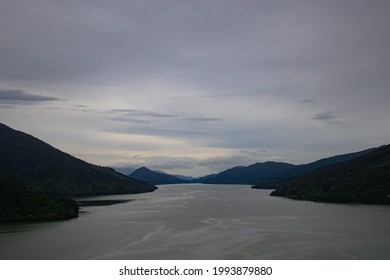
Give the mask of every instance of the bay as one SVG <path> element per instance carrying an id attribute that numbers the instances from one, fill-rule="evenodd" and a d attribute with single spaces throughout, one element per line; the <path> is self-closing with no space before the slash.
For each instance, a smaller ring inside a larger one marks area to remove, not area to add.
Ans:
<path id="1" fill-rule="evenodd" d="M 269 196 L 270 190 L 254 190 L 246 185 L 221 185 L 182 184 L 178 185 L 161 185 L 156 192 L 132 195 L 116 195 L 82 198 L 89 201 L 81 210 L 79 218 L 60 222 L 0 225 L 0 259 L 172 259 L 288 259 L 390 259 L 390 207 L 374 205 L 347 205 L 299 201 Z"/>

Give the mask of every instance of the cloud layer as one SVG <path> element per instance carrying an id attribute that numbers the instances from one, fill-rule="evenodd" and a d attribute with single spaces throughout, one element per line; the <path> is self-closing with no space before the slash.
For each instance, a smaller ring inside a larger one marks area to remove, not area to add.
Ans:
<path id="1" fill-rule="evenodd" d="M 79 1 L 16 0 L 0 2 L 0 116 L 2 122 L 33 134 L 71 153 L 99 164 L 155 165 L 157 169 L 182 171 L 189 175 L 218 171 L 222 168 L 272 159 L 301 163 L 344 152 L 350 152 L 389 142 L 390 66 L 390 16 L 390 4 L 386 1 L 342 0 L 316 1 L 309 0 L 213 1 L 118 1 L 89 0 Z M 207 167 L 206 162 L 216 162 Z"/>
<path id="2" fill-rule="evenodd" d="M 17 89 L 15 90 L 0 90 L 0 104 L 16 105 L 20 105 L 35 104 L 50 101 L 60 101 L 61 99 L 54 97 L 39 95 L 29 94 L 22 90 Z"/>

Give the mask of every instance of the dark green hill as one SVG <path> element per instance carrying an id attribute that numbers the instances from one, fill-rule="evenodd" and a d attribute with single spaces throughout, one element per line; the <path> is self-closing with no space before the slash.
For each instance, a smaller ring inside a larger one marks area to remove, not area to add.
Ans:
<path id="1" fill-rule="evenodd" d="M 236 167 L 226 170 L 215 175 L 204 178 L 200 178 L 200 182 L 208 184 L 255 184 L 260 181 L 272 177 L 277 174 L 287 170 L 294 167 L 294 165 L 286 163 L 278 162 L 266 162 L 262 163 L 256 163 L 247 167 L 241 166 Z"/>
<path id="2" fill-rule="evenodd" d="M 0 180 L 0 223 L 7 222 L 15 222 L 43 220 L 60 220 L 74 218 L 78 216 L 79 207 L 75 201 L 68 199 L 59 199 L 50 197 L 47 195 L 13 183 Z"/>
<path id="3" fill-rule="evenodd" d="M 153 171 L 145 167 L 142 167 L 137 169 L 129 175 L 129 177 L 140 180 L 142 180 L 151 184 L 176 184 L 189 182 L 172 175 Z"/>
<path id="4" fill-rule="evenodd" d="M 56 196 L 71 196 L 112 194 L 137 193 L 154 191 L 156 187 L 148 183 L 130 178 L 117 172 L 110 168 L 93 165 L 69 155 L 32 136 L 22 132 L 14 130 L 3 124 L 0 124 L 0 178 L 5 179 L 42 192 L 48 194 Z"/>
<path id="5" fill-rule="evenodd" d="M 351 202 L 374 204 L 390 204 L 390 144 L 376 149 L 364 155 L 352 160 L 324 167 L 300 176 L 295 177 L 279 183 L 278 188 L 270 194 L 274 196 L 282 196 L 295 199 L 341 203 L 347 203 Z"/>

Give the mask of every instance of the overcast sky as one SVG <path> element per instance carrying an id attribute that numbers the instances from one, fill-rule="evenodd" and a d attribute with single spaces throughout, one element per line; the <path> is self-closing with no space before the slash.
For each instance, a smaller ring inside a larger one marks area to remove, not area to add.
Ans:
<path id="1" fill-rule="evenodd" d="M 199 176 L 221 171 L 227 168 L 271 160 L 295 163 L 305 163 L 336 154 L 351 152 L 390 143 L 390 1 L 372 0 L 302 0 L 256 0 L 144 1 L 88 0 L 82 1 L 0 0 L 0 122 L 33 135 L 66 152 L 96 164 L 114 166 L 148 167 L 172 173 Z"/>

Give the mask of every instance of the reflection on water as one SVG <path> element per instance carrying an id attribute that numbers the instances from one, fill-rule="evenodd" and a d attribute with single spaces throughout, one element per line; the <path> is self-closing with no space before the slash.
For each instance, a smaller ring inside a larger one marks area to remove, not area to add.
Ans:
<path id="1" fill-rule="evenodd" d="M 390 206 L 343 205 L 297 201 L 269 196 L 270 190 L 252 190 L 249 186 L 188 184 L 186 185 L 162 185 L 155 193 L 93 197 L 83 200 L 84 205 L 79 218 L 61 222 L 10 225 L 0 225 L 0 259 L 6 259 L 358 259 L 390 259 Z"/>

